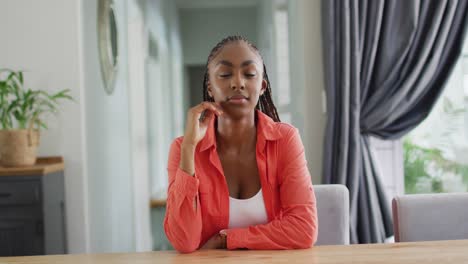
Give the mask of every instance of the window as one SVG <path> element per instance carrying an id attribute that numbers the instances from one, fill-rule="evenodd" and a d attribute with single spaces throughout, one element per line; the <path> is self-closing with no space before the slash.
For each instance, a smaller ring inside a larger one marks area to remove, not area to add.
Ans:
<path id="1" fill-rule="evenodd" d="M 404 149 L 405 193 L 461 192 L 468 192 L 468 37 L 465 42 L 462 54 L 453 71 L 437 103 L 428 118 L 403 139 Z"/>
<path id="2" fill-rule="evenodd" d="M 288 28 L 288 15 L 286 9 L 278 9 L 275 13 L 276 40 L 277 46 L 276 53 L 277 65 L 278 87 L 279 96 L 278 97 L 278 102 L 279 106 L 287 105 L 291 102 L 290 95 L 290 78 L 289 61 Z"/>
<path id="3" fill-rule="evenodd" d="M 276 51 L 275 57 L 276 63 L 276 88 L 278 91 L 276 100 L 280 118 L 284 122 L 291 123 L 291 102 L 290 79 L 290 67 L 289 63 L 290 59 L 289 52 L 289 42 L 288 19 L 288 12 L 286 3 L 278 2 L 274 14 L 275 35 Z"/>

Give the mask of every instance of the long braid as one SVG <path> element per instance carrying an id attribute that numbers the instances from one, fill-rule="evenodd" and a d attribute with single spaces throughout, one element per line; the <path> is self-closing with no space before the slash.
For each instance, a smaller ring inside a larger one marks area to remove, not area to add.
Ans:
<path id="1" fill-rule="evenodd" d="M 261 55 L 257 47 L 245 38 L 241 36 L 228 36 L 217 43 L 210 53 L 207 60 L 203 83 L 203 95 L 204 101 L 214 102 L 213 98 L 209 96 L 208 91 L 207 84 L 209 79 L 209 75 L 208 66 L 214 57 L 218 54 L 222 47 L 229 43 L 238 41 L 242 41 L 249 45 L 261 58 Z M 258 109 L 267 115 L 271 118 L 276 122 L 281 122 L 276 108 L 273 102 L 272 98 L 271 87 L 266 68 L 265 64 L 263 62 L 263 79 L 266 81 L 267 85 L 265 92 L 260 96 L 259 101 L 256 107 Z"/>

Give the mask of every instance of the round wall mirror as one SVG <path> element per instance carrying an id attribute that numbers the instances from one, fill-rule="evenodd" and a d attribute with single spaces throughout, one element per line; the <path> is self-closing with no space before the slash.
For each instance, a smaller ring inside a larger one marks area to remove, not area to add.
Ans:
<path id="1" fill-rule="evenodd" d="M 101 72 L 105 90 L 109 95 L 113 93 L 118 66 L 118 30 L 117 26 L 113 0 L 98 0 L 98 44 Z"/>

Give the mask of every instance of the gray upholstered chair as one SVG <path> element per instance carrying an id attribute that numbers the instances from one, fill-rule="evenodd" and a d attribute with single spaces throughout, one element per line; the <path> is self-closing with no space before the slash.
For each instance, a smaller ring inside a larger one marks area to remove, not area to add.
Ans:
<path id="1" fill-rule="evenodd" d="M 349 244 L 349 193 L 347 188 L 344 185 L 333 184 L 329 185 L 314 185 L 314 189 L 316 197 L 318 221 L 318 238 L 315 245 L 344 245 Z"/>
<path id="2" fill-rule="evenodd" d="M 468 193 L 451 193 L 447 194 L 428 194 L 406 195 L 395 197 L 392 202 L 393 217 L 395 236 L 395 242 L 427 241 L 436 240 L 468 239 Z"/>

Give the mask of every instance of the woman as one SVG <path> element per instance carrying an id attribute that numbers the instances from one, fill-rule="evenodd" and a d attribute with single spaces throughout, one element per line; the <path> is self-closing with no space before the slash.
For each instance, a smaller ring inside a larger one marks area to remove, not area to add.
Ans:
<path id="1" fill-rule="evenodd" d="M 188 111 L 185 135 L 175 139 L 171 146 L 168 165 L 169 181 L 167 204 L 164 228 L 167 236 L 174 248 L 181 252 L 191 252 L 201 248 L 206 249 L 284 249 L 309 248 L 315 243 L 317 236 L 317 220 L 315 198 L 310 176 L 306 163 L 303 146 L 297 129 L 290 125 L 280 122 L 276 109 L 271 98 L 271 90 L 265 66 L 257 48 L 243 37 L 231 36 L 224 39 L 213 48 L 208 58 L 203 86 L 205 101 Z"/>

